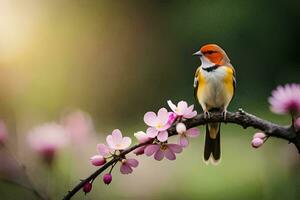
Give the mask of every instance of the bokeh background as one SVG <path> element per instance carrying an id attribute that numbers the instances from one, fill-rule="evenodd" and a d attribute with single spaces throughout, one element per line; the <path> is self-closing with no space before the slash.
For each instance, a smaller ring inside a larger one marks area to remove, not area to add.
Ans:
<path id="1" fill-rule="evenodd" d="M 196 103 L 193 97 L 193 78 L 196 68 L 200 65 L 200 61 L 191 55 L 205 43 L 216 43 L 223 47 L 229 56 L 237 71 L 237 88 L 235 97 L 228 110 L 234 111 L 241 107 L 246 111 L 281 124 L 287 124 L 290 120 L 288 116 L 276 116 L 269 111 L 268 98 L 271 92 L 277 85 L 300 81 L 300 30 L 299 26 L 300 14 L 300 1 L 284 1 L 262 0 L 244 1 L 240 0 L 188 1 L 77 1 L 0 0 L 0 117 L 6 122 L 9 132 L 10 147 L 15 155 L 28 166 L 29 175 L 36 185 L 50 187 L 53 199 L 59 199 L 82 178 L 97 169 L 89 164 L 89 157 L 96 153 L 95 144 L 104 142 L 106 135 L 116 128 L 121 129 L 124 134 L 131 136 L 135 131 L 144 130 L 143 117 L 145 112 L 167 106 L 166 101 L 170 99 L 174 101 L 185 100 L 192 104 Z M 151 158 L 140 157 L 140 166 L 129 176 L 120 175 L 115 169 L 112 184 L 108 187 L 102 183 L 101 177 L 94 182 L 93 192 L 86 197 L 80 192 L 73 199 L 284 199 L 300 199 L 300 166 L 299 157 L 294 147 L 281 140 L 271 138 L 261 149 L 255 150 L 250 147 L 253 129 L 246 130 L 231 124 L 222 126 L 222 162 L 218 167 L 206 166 L 202 161 L 204 136 L 194 140 L 175 162 L 165 161 L 158 162 Z M 44 168 L 26 147 L 26 133 L 33 127 L 46 121 L 58 121 L 66 111 L 79 109 L 88 113 L 93 121 L 95 131 L 88 142 L 63 151 L 50 172 Z M 31 192 L 0 181 L 0 199 L 35 199 Z M 201 113 L 201 108 L 197 105 L 197 110 Z M 200 131 L 204 132 L 204 128 L 200 126 Z M 4 165 L 6 161 L 1 161 L 0 165 Z"/>

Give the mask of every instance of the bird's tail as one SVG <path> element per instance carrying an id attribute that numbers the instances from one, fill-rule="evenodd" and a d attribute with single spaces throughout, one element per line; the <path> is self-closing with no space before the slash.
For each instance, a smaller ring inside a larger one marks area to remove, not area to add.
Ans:
<path id="1" fill-rule="evenodd" d="M 206 125 L 206 134 L 205 141 L 204 156 L 204 160 L 207 164 L 209 161 L 210 160 L 212 164 L 218 164 L 220 160 L 221 156 L 220 141 L 220 127 L 221 123 L 210 123 Z"/>

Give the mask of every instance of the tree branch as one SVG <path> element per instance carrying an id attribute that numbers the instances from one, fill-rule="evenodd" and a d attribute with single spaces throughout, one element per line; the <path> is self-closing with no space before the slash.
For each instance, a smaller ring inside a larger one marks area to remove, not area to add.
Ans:
<path id="1" fill-rule="evenodd" d="M 187 128 L 197 127 L 197 126 L 206 124 L 210 122 L 218 122 L 231 123 L 239 125 L 245 128 L 252 127 L 260 130 L 269 136 L 284 139 L 294 144 L 300 154 L 300 133 L 295 131 L 294 126 L 282 126 L 268 121 L 255 116 L 251 114 L 247 113 L 241 109 L 237 112 L 227 112 L 226 119 L 224 119 L 223 113 L 212 112 L 209 119 L 205 119 L 204 114 L 200 114 L 193 118 L 183 121 Z M 93 180 L 105 170 L 116 162 L 118 162 L 118 157 L 115 157 L 93 173 L 87 178 L 83 180 L 70 191 L 68 193 L 62 200 L 68 200 L 72 198 L 85 184 Z M 137 144 L 121 152 L 119 156 L 121 157 L 126 155 L 139 147 L 149 144 L 153 142 L 153 140 L 148 142 L 140 144 Z M 176 122 L 173 126 L 168 129 L 169 136 L 177 135 L 176 128 Z"/>

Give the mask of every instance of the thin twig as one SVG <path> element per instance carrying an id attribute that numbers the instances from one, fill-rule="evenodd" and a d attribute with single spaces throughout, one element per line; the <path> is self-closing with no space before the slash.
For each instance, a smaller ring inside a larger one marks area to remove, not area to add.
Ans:
<path id="1" fill-rule="evenodd" d="M 268 137 L 275 137 L 279 138 L 284 139 L 294 144 L 300 153 L 300 133 L 295 132 L 292 126 L 282 126 L 268 121 L 255 116 L 251 114 L 247 113 L 241 109 L 237 112 L 228 112 L 225 120 L 222 113 L 215 113 L 217 112 L 210 113 L 210 118 L 208 119 L 204 117 L 204 114 L 200 114 L 193 118 L 183 122 L 187 128 L 195 127 L 206 124 L 210 122 L 218 122 L 231 123 L 239 125 L 246 129 L 246 128 L 251 127 L 258 129 L 266 133 Z M 93 173 L 87 178 L 83 180 L 79 183 L 70 191 L 66 195 L 62 200 L 69 200 L 88 182 L 95 179 L 95 178 L 110 166 L 114 164 L 118 161 L 119 157 L 115 157 Z M 153 142 L 153 140 L 148 142 L 140 144 L 136 144 L 121 152 L 119 156 L 121 157 L 131 152 L 139 147 L 149 144 Z M 168 129 L 169 136 L 177 135 L 176 128 L 176 124 L 179 122 L 176 122 L 173 126 Z"/>

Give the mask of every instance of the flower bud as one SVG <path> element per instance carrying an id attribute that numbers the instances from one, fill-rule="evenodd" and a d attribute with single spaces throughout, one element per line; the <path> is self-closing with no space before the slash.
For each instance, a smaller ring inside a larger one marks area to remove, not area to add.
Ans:
<path id="1" fill-rule="evenodd" d="M 251 144 L 253 148 L 258 148 L 262 146 L 264 142 L 264 140 L 260 138 L 255 138 L 253 139 Z"/>
<path id="2" fill-rule="evenodd" d="M 99 155 L 95 155 L 91 157 L 90 160 L 92 164 L 92 165 L 96 166 L 100 166 L 106 163 L 106 160 L 103 156 Z"/>
<path id="3" fill-rule="evenodd" d="M 111 183 L 112 179 L 112 175 L 108 173 L 109 174 L 105 174 L 103 177 L 103 182 L 108 185 Z"/>
<path id="4" fill-rule="evenodd" d="M 266 136 L 267 135 L 261 132 L 258 132 L 253 135 L 253 139 L 256 138 L 264 139 Z"/>
<path id="5" fill-rule="evenodd" d="M 174 112 L 170 112 L 169 114 L 168 123 L 170 125 L 174 124 L 173 123 L 177 118 L 177 116 Z"/>
<path id="6" fill-rule="evenodd" d="M 85 194 L 89 193 L 92 189 L 92 183 L 89 182 L 87 183 L 83 186 L 83 190 Z"/>
<path id="7" fill-rule="evenodd" d="M 178 134 L 182 134 L 186 132 L 186 128 L 185 124 L 181 123 L 178 123 L 176 126 L 176 130 Z"/>

